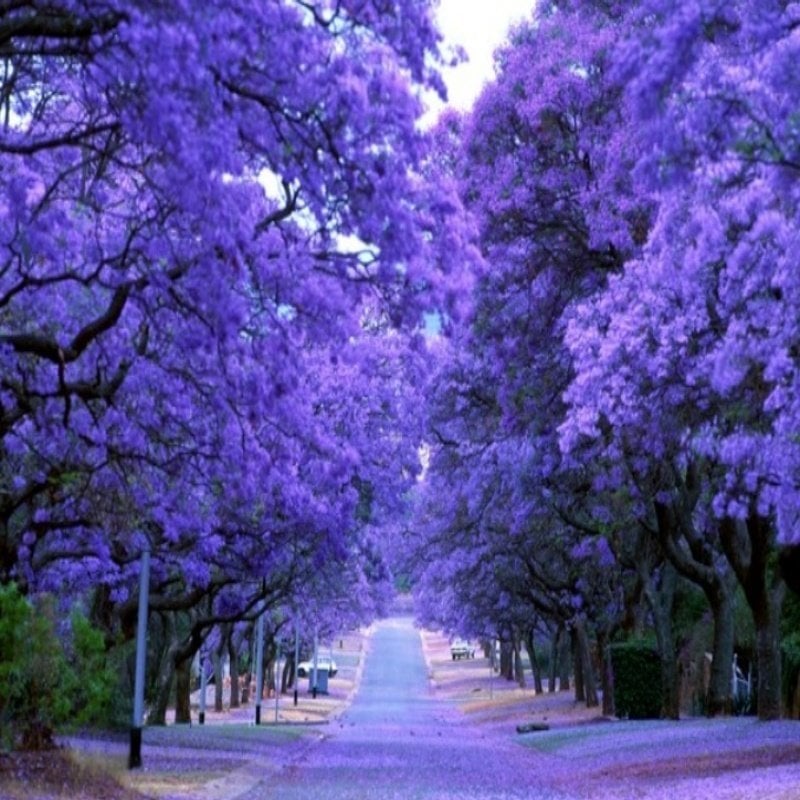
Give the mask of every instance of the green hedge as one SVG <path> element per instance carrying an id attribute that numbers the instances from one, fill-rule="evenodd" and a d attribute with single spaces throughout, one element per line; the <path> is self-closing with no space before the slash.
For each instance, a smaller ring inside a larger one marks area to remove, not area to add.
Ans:
<path id="1" fill-rule="evenodd" d="M 796 688 L 800 678 L 800 633 L 793 633 L 785 638 L 782 644 L 782 684 L 784 704 L 789 714 L 793 711 L 792 707 Z"/>
<path id="2" fill-rule="evenodd" d="M 51 746 L 54 732 L 60 728 L 92 724 L 106 725 L 112 709 L 117 677 L 107 660 L 102 635 L 78 612 L 73 613 L 68 631 L 59 637 L 57 630 L 58 610 L 52 597 L 38 597 L 35 605 L 21 595 L 14 584 L 0 586 L 0 748 L 20 746 L 30 749 Z"/>
<path id="3" fill-rule="evenodd" d="M 615 713 L 619 718 L 640 719 L 660 718 L 662 705 L 662 691 L 660 661 L 657 651 L 648 645 L 639 642 L 616 643 L 608 647 L 613 671 Z"/>

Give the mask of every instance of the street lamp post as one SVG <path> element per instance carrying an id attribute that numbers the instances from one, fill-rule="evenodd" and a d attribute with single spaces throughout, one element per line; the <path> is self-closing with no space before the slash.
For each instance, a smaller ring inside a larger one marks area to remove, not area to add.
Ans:
<path id="1" fill-rule="evenodd" d="M 207 684 L 207 679 L 202 649 L 199 654 L 200 686 L 199 724 L 204 726 L 205 720 Z"/>
<path id="2" fill-rule="evenodd" d="M 130 734 L 129 769 L 142 767 L 141 751 L 143 723 L 144 721 L 144 690 L 146 659 L 146 650 L 149 586 L 150 558 L 149 546 L 146 546 L 141 555 L 136 650 L 136 655 L 133 716 Z"/>
<path id="3" fill-rule="evenodd" d="M 274 685 L 275 693 L 275 723 L 278 723 L 279 713 L 280 677 L 280 658 L 281 654 L 279 640 L 276 644 L 275 669 Z"/>
<path id="4" fill-rule="evenodd" d="M 315 626 L 313 649 L 313 658 L 312 697 L 316 700 L 317 692 L 318 668 L 318 630 Z"/>
<path id="5" fill-rule="evenodd" d="M 293 679 L 294 687 L 293 702 L 294 706 L 298 706 L 298 673 L 297 673 L 299 661 L 299 626 L 296 621 L 295 626 L 295 635 L 294 658 L 294 672 Z"/>
<path id="6" fill-rule="evenodd" d="M 261 725 L 261 709 L 263 689 L 263 653 L 264 621 L 263 612 L 259 615 L 257 624 L 256 661 L 256 694 L 255 717 L 255 725 Z"/>

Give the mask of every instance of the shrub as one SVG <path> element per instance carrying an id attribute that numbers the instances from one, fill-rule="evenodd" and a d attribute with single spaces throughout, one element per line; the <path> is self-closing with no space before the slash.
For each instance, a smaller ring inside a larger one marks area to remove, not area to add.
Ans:
<path id="1" fill-rule="evenodd" d="M 790 715 L 797 713 L 798 709 L 794 708 L 798 684 L 800 680 L 800 631 L 786 637 L 782 643 L 782 691 L 785 708 Z"/>
<path id="2" fill-rule="evenodd" d="M 0 744 L 6 747 L 20 745 L 25 749 L 40 749 L 53 745 L 53 732 L 63 726 L 90 725 L 111 726 L 116 720 L 116 698 L 119 694 L 117 672 L 106 655 L 103 637 L 79 611 L 72 614 L 70 632 L 65 636 L 66 647 L 57 634 L 56 623 L 57 615 L 54 600 L 45 596 L 39 597 L 34 604 L 20 594 L 15 584 L 0 586 Z"/>
<path id="3" fill-rule="evenodd" d="M 82 613 L 76 610 L 71 616 L 71 668 L 65 675 L 66 688 L 69 694 L 71 702 L 70 722 L 75 725 L 99 725 L 103 727 L 111 726 L 114 720 L 112 712 L 114 696 L 117 689 L 117 677 L 107 658 L 103 634 L 93 627 Z"/>
<path id="4" fill-rule="evenodd" d="M 43 597 L 35 608 L 27 599 L 21 596 L 15 584 L 0 587 L 0 718 L 2 725 L 4 744 L 14 746 L 18 737 L 25 749 L 38 749 L 51 746 L 54 728 L 68 718 L 70 705 L 68 693 L 64 691 L 68 669 L 62 648 L 55 631 L 55 614 L 52 600 Z"/>
<path id="5" fill-rule="evenodd" d="M 617 716 L 632 719 L 647 719 L 660 717 L 662 705 L 662 691 L 660 661 L 657 651 L 649 645 L 639 642 L 615 643 L 609 647 L 614 683 L 614 703 Z"/>

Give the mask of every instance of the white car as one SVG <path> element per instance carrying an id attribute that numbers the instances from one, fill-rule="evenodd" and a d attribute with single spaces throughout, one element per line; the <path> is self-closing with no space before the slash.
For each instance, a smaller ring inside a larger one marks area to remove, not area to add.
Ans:
<path id="1" fill-rule="evenodd" d="M 337 666 L 334 660 L 326 656 L 319 655 L 317 661 L 317 666 L 318 670 L 327 670 L 329 677 L 334 677 L 337 672 Z M 314 666 L 313 659 L 299 662 L 297 669 L 297 673 L 298 677 L 303 678 L 312 675 Z"/>
<path id="2" fill-rule="evenodd" d="M 468 641 L 461 639 L 455 639 L 451 645 L 451 656 L 453 660 L 464 658 L 475 658 L 475 647 Z"/>

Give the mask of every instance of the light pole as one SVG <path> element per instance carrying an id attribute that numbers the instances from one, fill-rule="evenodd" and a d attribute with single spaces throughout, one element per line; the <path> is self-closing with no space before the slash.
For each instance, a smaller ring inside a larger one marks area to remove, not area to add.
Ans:
<path id="1" fill-rule="evenodd" d="M 280 641 L 276 641 L 275 671 L 274 683 L 275 695 L 275 723 L 278 723 L 279 711 L 280 678 L 280 658 L 281 654 L 280 649 Z"/>
<path id="2" fill-rule="evenodd" d="M 490 641 L 490 645 L 491 649 L 489 663 L 490 679 L 489 684 L 490 696 L 490 700 L 493 699 L 493 691 L 494 677 L 496 653 L 495 641 L 493 637 Z"/>
<path id="3" fill-rule="evenodd" d="M 260 726 L 261 720 L 261 707 L 263 688 L 263 650 L 264 624 L 263 611 L 259 616 L 257 621 L 256 662 L 256 695 L 255 718 L 255 724 Z"/>
<path id="4" fill-rule="evenodd" d="M 204 725 L 205 721 L 207 684 L 207 680 L 203 657 L 203 652 L 201 648 L 199 655 L 200 687 L 199 725 Z"/>
<path id="5" fill-rule="evenodd" d="M 299 661 L 299 626 L 297 622 L 295 624 L 295 635 L 294 658 L 294 672 L 293 676 L 294 690 L 293 696 L 294 706 L 298 706 L 298 673 L 297 673 Z"/>
<path id="6" fill-rule="evenodd" d="M 313 666 L 312 689 L 312 697 L 316 700 L 317 692 L 318 666 L 318 630 L 315 625 L 313 648 Z"/>
<path id="7" fill-rule="evenodd" d="M 146 650 L 149 586 L 150 558 L 149 545 L 145 545 L 141 555 L 136 650 L 134 697 L 134 703 L 132 723 L 130 734 L 129 769 L 142 767 L 141 750 L 143 721 L 144 723 L 144 690 L 146 659 Z"/>

